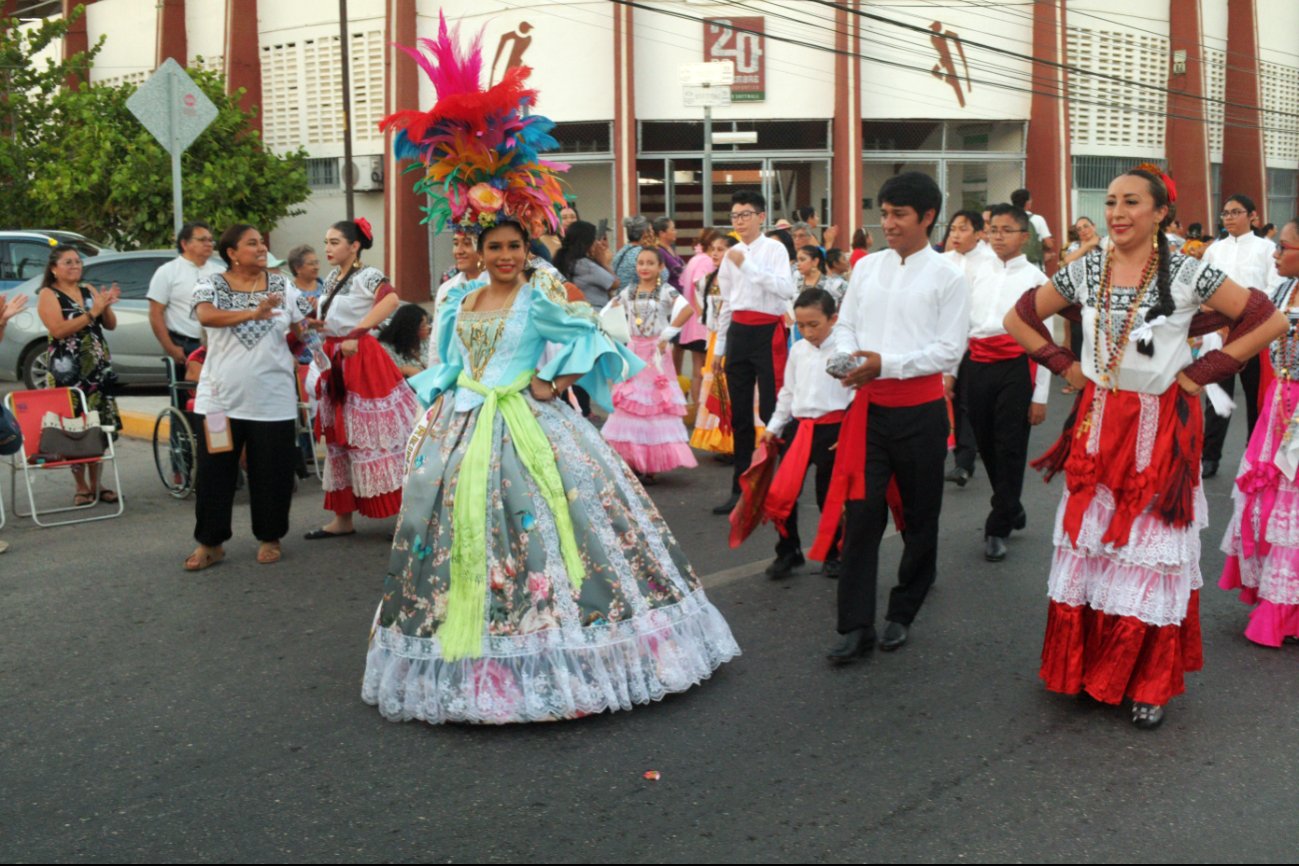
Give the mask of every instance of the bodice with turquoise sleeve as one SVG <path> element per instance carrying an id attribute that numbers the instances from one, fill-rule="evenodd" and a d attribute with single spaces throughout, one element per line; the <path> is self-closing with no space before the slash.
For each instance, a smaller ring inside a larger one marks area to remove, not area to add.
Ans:
<path id="1" fill-rule="evenodd" d="M 483 279 L 454 286 L 438 309 L 436 332 L 439 356 L 443 361 L 409 380 L 423 404 L 430 405 L 441 395 L 453 391 L 456 411 L 470 411 L 482 405 L 484 396 L 455 386 L 462 372 L 489 388 L 507 385 L 527 370 L 537 370 L 538 377 L 549 382 L 566 375 L 580 375 L 578 382 L 600 406 L 612 412 L 610 384 L 635 376 L 645 364 L 623 345 L 608 337 L 599 327 L 597 313 L 587 303 L 568 301 L 562 284 L 549 272 L 538 271 L 520 290 L 509 309 L 486 313 L 461 310 L 466 297 L 486 284 Z M 548 342 L 559 347 L 543 364 L 541 359 Z"/>

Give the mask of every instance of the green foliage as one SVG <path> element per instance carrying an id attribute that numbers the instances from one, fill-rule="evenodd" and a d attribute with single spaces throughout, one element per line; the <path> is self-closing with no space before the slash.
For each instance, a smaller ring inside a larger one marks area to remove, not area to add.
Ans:
<path id="1" fill-rule="evenodd" d="M 22 89 L 13 88 L 14 101 L 26 103 L 22 119 L 12 135 L 0 136 L 0 177 L 11 178 L 0 198 L 0 226 L 71 229 L 119 248 L 171 246 L 173 239 L 170 156 L 125 106 L 136 86 L 82 86 L 74 91 L 61 88 L 69 66 L 77 68 L 74 61 L 30 76 Z M 235 222 L 248 222 L 268 233 L 282 218 L 303 212 L 295 207 L 309 196 L 305 150 L 279 156 L 265 149 L 249 122 L 255 115 L 241 110 L 242 91 L 227 95 L 222 74 L 192 68 L 188 73 L 218 108 L 218 116 L 181 157 L 185 218 L 204 220 L 217 229 Z M 0 35 L 0 62 L 8 63 L 9 55 L 40 50 L 36 35 L 12 40 L 8 27 Z M 40 38 L 55 39 L 66 29 L 66 22 L 54 22 Z M 81 65 L 93 58 L 98 45 Z"/>

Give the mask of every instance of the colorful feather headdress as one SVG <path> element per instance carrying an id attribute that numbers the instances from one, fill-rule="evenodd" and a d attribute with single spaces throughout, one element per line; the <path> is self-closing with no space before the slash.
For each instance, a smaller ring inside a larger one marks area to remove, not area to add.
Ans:
<path id="1" fill-rule="evenodd" d="M 449 28 L 442 13 L 437 40 L 420 39 L 424 52 L 398 45 L 419 64 L 433 84 L 438 98 L 431 111 L 401 110 L 381 120 L 381 130 L 396 129 L 393 148 L 397 157 L 418 160 L 407 171 L 424 169 L 424 173 L 414 186 L 415 193 L 432 195 L 435 203 L 425 209 L 424 223 L 433 222 L 439 231 L 449 222 L 459 230 L 478 233 L 508 216 L 528 226 L 539 217 L 553 228 L 558 226 L 557 213 L 565 201 L 557 174 L 569 166 L 540 159 L 540 153 L 558 148 L 558 142 L 549 134 L 555 124 L 544 116 L 523 112 L 535 104 L 537 91 L 524 85 L 532 69 L 520 66 L 507 71 L 502 81 L 484 92 L 479 82 L 483 65 L 481 30 L 464 51 L 459 43 L 459 27 Z"/>

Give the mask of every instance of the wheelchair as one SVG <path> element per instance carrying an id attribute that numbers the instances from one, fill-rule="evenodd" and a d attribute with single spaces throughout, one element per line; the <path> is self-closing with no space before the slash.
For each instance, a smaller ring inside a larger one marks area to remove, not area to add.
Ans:
<path id="1" fill-rule="evenodd" d="M 184 370 L 178 370 L 174 359 L 166 356 L 163 360 L 167 370 L 170 405 L 163 408 L 156 417 L 152 437 L 154 461 L 160 480 L 170 495 L 178 499 L 184 499 L 194 490 L 197 471 L 197 442 L 194 423 L 184 409 L 197 384 L 184 380 Z"/>

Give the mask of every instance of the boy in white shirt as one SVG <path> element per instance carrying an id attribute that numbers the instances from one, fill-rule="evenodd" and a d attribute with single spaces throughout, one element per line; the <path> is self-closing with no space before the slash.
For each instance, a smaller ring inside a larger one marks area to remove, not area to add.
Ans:
<path id="1" fill-rule="evenodd" d="M 824 370 L 835 350 L 827 340 L 837 320 L 835 300 L 826 290 L 815 288 L 803 291 L 794 302 L 794 316 L 803 339 L 796 342 L 790 351 L 784 382 L 763 438 L 770 448 L 782 443 L 783 459 L 766 497 L 764 509 L 782 534 L 776 546 L 777 559 L 765 571 L 770 578 L 783 578 L 805 562 L 799 533 L 797 502 L 809 467 L 816 466 L 816 494 L 818 509 L 824 505 L 834 468 L 835 446 L 838 441 L 843 414 L 853 400 L 853 392 Z M 828 577 L 837 577 L 841 566 L 837 552 L 826 557 L 822 572 Z"/>

